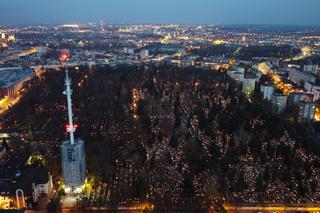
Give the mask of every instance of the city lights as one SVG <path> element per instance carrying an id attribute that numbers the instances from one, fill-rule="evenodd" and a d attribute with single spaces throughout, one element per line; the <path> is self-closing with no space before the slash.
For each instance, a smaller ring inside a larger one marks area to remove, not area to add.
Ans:
<path id="1" fill-rule="evenodd" d="M 4 5 L 8 13 L 0 13 L 4 18 L 0 27 L 0 211 L 9 209 L 15 211 L 25 207 L 26 212 L 178 212 L 320 212 L 319 124 L 320 118 L 320 26 L 313 26 L 307 23 L 317 22 L 316 3 L 301 4 L 298 17 L 292 3 L 290 10 L 282 10 L 283 1 L 268 5 L 275 11 L 281 7 L 282 15 L 296 17 L 298 22 L 278 26 L 277 13 L 273 14 L 272 25 L 243 25 L 242 21 L 258 14 L 252 22 L 272 20 L 261 11 L 264 7 L 251 8 L 251 4 L 233 1 L 232 10 L 224 10 L 222 4 L 203 0 L 189 5 L 182 1 L 153 4 L 124 4 L 117 2 L 101 1 L 99 11 L 95 11 L 94 2 L 87 3 L 78 1 L 75 5 L 66 0 L 63 4 L 65 13 L 53 12 L 57 9 L 48 3 L 39 5 L 19 2 L 18 17 L 10 6 Z M 113 19 L 114 13 L 100 13 L 105 8 L 117 11 L 116 4 L 120 5 L 121 20 Z M 304 5 L 315 20 L 304 21 Z M 37 20 L 29 23 L 17 19 L 27 12 L 26 20 L 33 21 L 32 16 L 37 13 Z M 209 17 L 204 16 L 215 7 L 223 12 Z M 44 14 L 48 9 L 53 10 L 49 20 L 41 20 L 50 17 Z M 81 14 L 82 23 L 76 20 L 75 12 Z M 237 20 L 240 24 L 227 24 L 228 20 Z M 128 24 L 122 21 L 136 22 L 143 19 L 143 23 Z M 148 20 L 143 16 L 161 16 L 161 20 L 155 17 Z M 307 26 L 294 26 L 298 23 L 306 22 Z M 29 8 L 21 11 L 21 5 L 25 5 Z M 215 19 L 224 24 L 214 24 Z M 229 19 L 218 18 L 222 14 Z"/>

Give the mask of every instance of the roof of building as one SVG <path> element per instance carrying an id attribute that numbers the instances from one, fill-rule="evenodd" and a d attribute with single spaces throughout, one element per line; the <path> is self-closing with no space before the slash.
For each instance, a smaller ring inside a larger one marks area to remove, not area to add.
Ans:
<path id="1" fill-rule="evenodd" d="M 8 179 L 2 179 L 0 182 L 0 195 L 15 195 L 17 189 L 21 189 L 23 190 L 25 195 L 27 196 L 32 195 L 32 191 L 33 191 L 32 187 L 33 183 L 36 185 L 40 184 L 44 184 L 48 183 L 49 179 L 49 175 L 47 170 L 45 168 L 38 166 L 27 166 L 20 172 L 19 170 L 16 174 L 11 174 L 12 177 L 8 176 Z"/>
<path id="2" fill-rule="evenodd" d="M 272 96 L 279 97 L 288 97 L 281 92 L 276 92 L 272 94 L 274 95 Z"/>
<path id="3" fill-rule="evenodd" d="M 34 70 L 29 68 L 27 69 L 25 69 L 21 67 L 10 67 L 8 68 L 0 68 L 0 88 L 7 88 L 12 86 L 25 79 L 31 75 L 34 74 Z"/>
<path id="4" fill-rule="evenodd" d="M 274 84 L 271 82 L 266 82 L 260 86 L 264 87 L 274 87 Z"/>
<path id="5" fill-rule="evenodd" d="M 255 74 L 251 73 L 250 74 L 246 74 L 245 77 L 245 79 L 253 79 L 251 80 L 256 79 L 257 79 L 257 76 Z"/>
<path id="6" fill-rule="evenodd" d="M 308 81 L 304 83 L 307 83 L 313 86 L 320 87 L 320 85 L 319 84 L 315 82 Z"/>

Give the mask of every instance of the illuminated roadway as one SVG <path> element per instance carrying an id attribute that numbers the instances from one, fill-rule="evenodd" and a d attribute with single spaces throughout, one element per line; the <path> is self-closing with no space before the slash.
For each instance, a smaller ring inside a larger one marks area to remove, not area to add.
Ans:
<path id="1" fill-rule="evenodd" d="M 264 206 L 260 205 L 262 206 L 256 205 L 258 206 L 237 206 L 229 204 L 225 204 L 224 207 L 227 212 L 244 212 L 248 213 L 255 212 L 280 212 L 278 213 L 287 212 L 306 212 L 319 213 L 320 211 L 320 207 L 312 206 L 314 205 L 296 206 L 276 205 Z"/>
<path id="2" fill-rule="evenodd" d="M 18 54 L 14 54 L 7 57 L 1 60 L 0 59 L 0 64 L 2 64 L 8 61 L 14 60 L 20 57 L 24 57 L 37 52 L 38 51 L 34 48 L 31 49 L 26 51 L 24 51 Z"/>
<path id="3" fill-rule="evenodd" d="M 265 75 L 269 75 L 271 78 L 273 82 L 273 84 L 277 87 L 275 88 L 281 91 L 287 96 L 292 93 L 298 92 L 297 93 L 301 92 L 300 90 L 296 89 L 295 90 L 291 84 L 285 84 L 282 80 L 280 76 L 265 63 L 262 63 L 257 66 L 258 70 Z"/>

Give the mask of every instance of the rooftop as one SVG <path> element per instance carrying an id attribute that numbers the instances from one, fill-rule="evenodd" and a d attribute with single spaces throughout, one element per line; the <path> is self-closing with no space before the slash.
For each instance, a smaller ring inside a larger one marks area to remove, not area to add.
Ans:
<path id="1" fill-rule="evenodd" d="M 28 77 L 34 73 L 34 70 L 29 68 L 27 69 L 25 69 L 21 67 L 11 67 L 9 68 L 0 68 L 0 88 L 7 88 L 12 86 L 23 80 Z"/>
<path id="2" fill-rule="evenodd" d="M 18 189 L 22 189 L 26 195 L 31 195 L 32 193 L 32 185 L 33 183 L 38 184 L 46 184 L 49 180 L 49 176 L 48 172 L 45 168 L 36 166 L 27 166 L 20 171 L 13 175 L 8 176 L 5 180 L 4 177 L 0 182 L 0 195 L 15 195 L 16 190 Z"/>

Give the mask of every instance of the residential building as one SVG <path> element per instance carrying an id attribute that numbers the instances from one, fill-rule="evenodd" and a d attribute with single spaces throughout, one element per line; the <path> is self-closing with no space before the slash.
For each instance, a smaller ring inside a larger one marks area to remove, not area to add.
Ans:
<path id="1" fill-rule="evenodd" d="M 248 96 L 251 96 L 253 93 L 255 89 L 256 81 L 257 77 L 254 75 L 248 75 L 243 79 L 243 83 L 242 92 Z"/>
<path id="2" fill-rule="evenodd" d="M 274 85 L 271 83 L 267 83 L 263 85 L 261 85 L 261 91 L 263 96 L 263 100 L 271 101 L 271 99 L 275 89 Z"/>
<path id="3" fill-rule="evenodd" d="M 289 79 L 295 83 L 301 85 L 308 81 L 311 82 L 315 83 L 316 79 L 316 75 L 311 73 L 306 72 L 302 72 L 298 70 L 294 69 L 291 69 L 289 72 Z"/>
<path id="4" fill-rule="evenodd" d="M 313 120 L 315 116 L 316 111 L 316 107 L 315 103 L 307 101 L 300 101 L 299 104 L 299 119 L 302 121 L 308 122 Z"/>
<path id="5" fill-rule="evenodd" d="M 272 105 L 272 109 L 273 113 L 278 114 L 283 114 L 281 113 L 285 112 L 287 104 L 287 96 L 286 96 L 282 93 L 277 92 L 273 94 L 271 100 Z"/>

